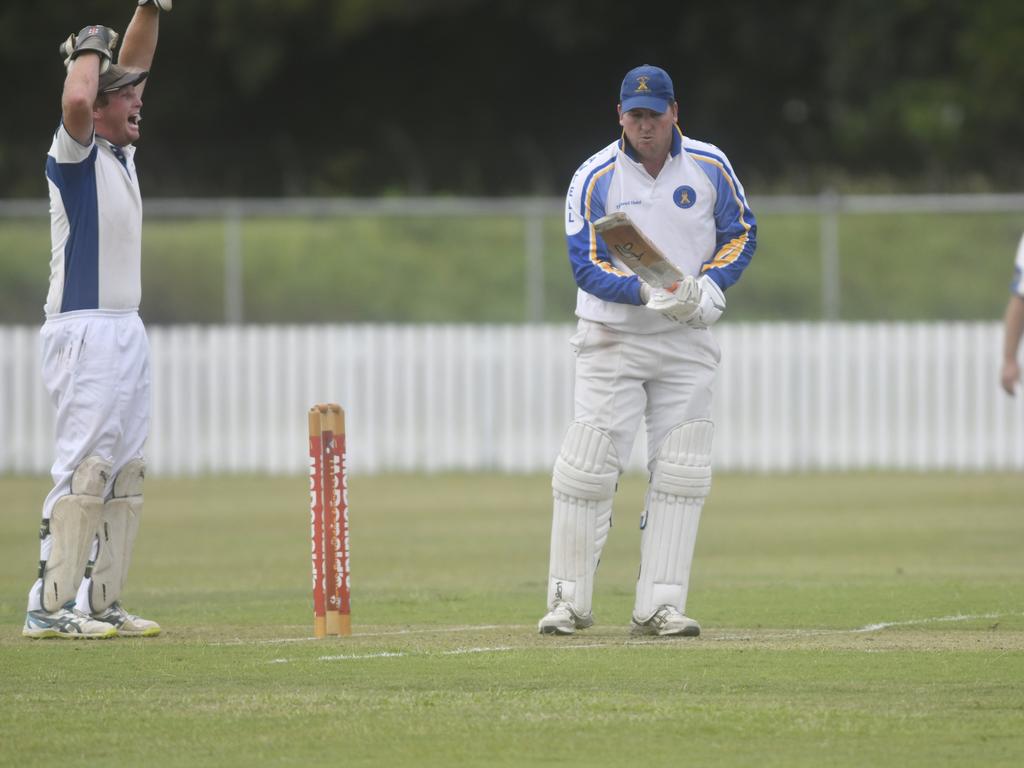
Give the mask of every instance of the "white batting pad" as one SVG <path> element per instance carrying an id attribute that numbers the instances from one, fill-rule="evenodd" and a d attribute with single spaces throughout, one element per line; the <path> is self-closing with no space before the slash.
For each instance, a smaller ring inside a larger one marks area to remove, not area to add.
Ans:
<path id="1" fill-rule="evenodd" d="M 689 580 L 701 510 L 711 486 L 711 450 L 714 427 L 710 420 L 697 420 L 684 423 L 670 432 L 658 454 L 647 496 L 647 508 L 641 523 L 641 565 L 636 592 L 633 618 L 641 622 L 648 620 L 662 605 L 669 605 L 684 614 Z"/>
<path id="2" fill-rule="evenodd" d="M 89 554 L 99 528 L 103 506 L 103 496 L 111 466 L 99 457 L 91 456 L 79 465 L 72 476 L 70 494 L 60 498 L 53 507 L 48 523 L 49 543 L 42 548 L 49 552 L 42 567 L 42 583 L 41 606 L 48 612 L 56 611 L 75 598 L 77 589 L 83 577 Z"/>
<path id="3" fill-rule="evenodd" d="M 612 502 L 619 475 L 619 462 L 611 438 L 601 430 L 575 421 L 569 428 L 555 465 L 552 479 L 553 497 L 553 517 L 550 554 L 548 601 L 549 608 L 561 601 L 570 603 L 578 615 L 587 616 L 591 613 L 594 575 L 611 525 Z"/>
<path id="4" fill-rule="evenodd" d="M 77 598 L 78 608 L 94 613 L 101 613 L 119 599 L 125 585 L 143 506 L 142 490 L 146 467 L 141 459 L 129 461 L 114 480 L 113 497 L 103 505 L 102 518 L 99 533 L 99 549 L 89 577 L 83 580 Z"/>

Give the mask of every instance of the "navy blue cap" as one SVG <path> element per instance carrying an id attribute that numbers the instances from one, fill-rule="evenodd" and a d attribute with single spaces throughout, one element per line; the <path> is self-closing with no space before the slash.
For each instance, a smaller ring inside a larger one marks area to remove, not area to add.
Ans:
<path id="1" fill-rule="evenodd" d="M 670 77 L 663 69 L 649 65 L 643 65 L 628 72 L 623 80 L 620 90 L 620 102 L 623 113 L 632 109 L 649 109 L 659 113 L 665 113 L 675 100 L 673 84 Z"/>

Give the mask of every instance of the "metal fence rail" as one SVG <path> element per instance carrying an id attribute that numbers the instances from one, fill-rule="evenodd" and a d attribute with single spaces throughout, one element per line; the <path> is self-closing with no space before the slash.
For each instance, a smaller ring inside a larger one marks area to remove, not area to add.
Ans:
<path id="1" fill-rule="evenodd" d="M 347 408 L 351 472 L 493 470 L 516 473 L 549 470 L 571 416 L 572 359 L 567 346 L 571 325 L 497 325 L 178 326 L 152 328 L 154 417 L 147 456 L 153 473 L 172 476 L 211 473 L 302 473 L 306 465 L 306 409 L 316 401 L 337 401 Z M 876 468 L 910 470 L 995 470 L 1024 468 L 1024 398 L 1007 399 L 998 388 L 1001 330 L 996 323 L 873 324 L 767 323 L 723 325 L 715 332 L 724 351 L 716 407 L 715 468 L 767 472 Z M 46 473 L 51 460 L 52 410 L 39 381 L 37 327 L 0 327 L 0 473 Z M 641 470 L 647 459 L 639 441 L 628 466 Z"/>
<path id="2" fill-rule="evenodd" d="M 242 222 L 247 219 L 270 217 L 325 218 L 392 217 L 466 217 L 496 215 L 521 218 L 523 226 L 526 321 L 539 322 L 544 316 L 543 264 L 544 260 L 543 223 L 546 218 L 563 216 L 563 198 L 450 198 L 292 198 L 270 199 L 225 198 L 146 198 L 145 209 L 146 217 L 161 218 L 221 219 L 224 226 L 224 321 L 232 324 L 244 322 Z M 820 220 L 818 252 L 822 275 L 821 294 L 822 319 L 832 321 L 840 318 L 840 247 L 839 222 L 842 215 L 931 213 L 936 214 L 973 213 L 1019 213 L 1024 210 L 1024 194 L 896 195 L 842 195 L 828 191 L 818 195 L 751 197 L 751 205 L 757 214 L 816 215 Z M 48 214 L 48 202 L 41 200 L 0 200 L 0 218 L 45 218 Z"/>

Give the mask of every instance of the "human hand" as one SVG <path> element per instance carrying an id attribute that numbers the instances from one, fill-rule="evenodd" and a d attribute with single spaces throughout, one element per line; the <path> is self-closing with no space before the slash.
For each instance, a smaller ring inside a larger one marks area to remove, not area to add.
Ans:
<path id="1" fill-rule="evenodd" d="M 658 312 L 667 318 L 677 323 L 684 324 L 699 310 L 701 299 L 701 290 L 697 280 L 691 276 L 686 276 L 669 289 L 661 288 L 651 288 L 649 300 L 645 303 L 648 308 Z"/>
<path id="2" fill-rule="evenodd" d="M 1004 391 L 1010 396 L 1014 396 L 1017 384 L 1020 379 L 1020 370 L 1019 365 L 1016 359 L 1004 361 L 1001 373 L 1001 385 Z"/>
<path id="3" fill-rule="evenodd" d="M 83 53 L 90 52 L 98 54 L 100 58 L 100 74 L 105 73 L 111 64 L 112 52 L 116 47 L 119 40 L 119 34 L 111 28 L 100 25 L 93 25 L 82 28 L 77 35 L 72 34 L 59 47 L 60 53 L 65 56 L 64 67 L 69 67 L 74 60 Z"/>
<path id="4" fill-rule="evenodd" d="M 696 312 L 687 320 L 687 324 L 695 328 L 707 328 L 714 324 L 721 316 L 724 311 L 726 304 L 724 293 L 715 281 L 705 274 L 699 279 L 698 284 L 700 291 L 700 303 Z"/>
<path id="5" fill-rule="evenodd" d="M 169 12 L 172 10 L 172 0 L 138 0 L 138 6 L 153 5 L 159 10 Z"/>

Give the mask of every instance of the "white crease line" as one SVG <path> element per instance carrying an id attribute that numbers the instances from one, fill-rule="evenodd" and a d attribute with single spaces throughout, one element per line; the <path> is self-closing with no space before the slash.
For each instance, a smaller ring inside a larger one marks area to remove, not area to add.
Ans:
<path id="1" fill-rule="evenodd" d="M 961 614 L 893 622 L 881 622 L 850 629 L 795 629 L 785 630 L 759 629 L 755 635 L 749 630 L 734 630 L 729 634 L 704 636 L 703 640 L 711 642 L 768 640 L 789 638 L 870 633 L 893 627 L 914 626 L 936 623 L 958 622 L 982 619 L 995 619 L 1005 616 L 1024 616 L 1024 613 L 1011 612 L 970 615 Z M 499 629 L 511 630 L 520 629 L 531 625 L 470 625 L 453 627 L 373 633 L 356 633 L 352 637 L 370 638 L 402 635 L 447 633 Z M 618 641 L 551 646 L 560 650 L 568 650 L 665 644 L 666 638 L 649 638 Z M 472 653 L 501 652 L 516 650 L 530 650 L 532 646 L 498 646 L 500 647 L 459 649 L 440 652 L 439 655 L 458 655 Z M 377 653 L 379 654 L 324 656 L 318 660 L 347 660 L 428 655 L 419 653 Z M 216 643 L 210 645 L 256 645 L 310 641 L 318 639 L 310 637 L 247 641 L 241 640 Z M 287 663 L 292 659 L 274 659 L 267 663 Z"/>
<path id="2" fill-rule="evenodd" d="M 378 653 L 342 655 L 324 656 L 319 657 L 316 661 L 361 660 L 383 658 L 403 657 L 410 654 L 403 652 L 382 652 Z M 284 658 L 278 658 L 266 662 L 269 664 L 285 664 L 294 661 L 294 659 Z"/>
<path id="3" fill-rule="evenodd" d="M 956 615 L 895 622 L 884 622 L 875 624 L 871 624 L 849 631 L 855 633 L 872 632 L 891 627 L 904 626 L 914 626 L 932 623 L 966 621 L 980 619 L 991 619 L 998 618 L 1005 615 L 1016 615 L 1013 614 L 987 613 L 989 614 L 969 615 Z"/>
<path id="4" fill-rule="evenodd" d="M 775 632 L 763 629 L 758 631 L 773 633 L 761 637 L 751 634 L 729 634 L 702 638 L 706 641 L 752 641 L 760 639 L 784 639 L 796 637 L 854 634 L 873 632 L 896 626 L 914 626 L 924 624 L 998 618 L 1004 616 L 1024 615 L 1016 613 L 991 613 L 975 615 L 959 615 L 893 622 L 883 622 L 852 629 L 812 629 Z M 438 655 L 443 657 L 479 653 L 497 653 L 520 650 L 536 650 L 538 646 L 497 646 L 461 648 L 437 652 L 383 652 L 379 653 L 324 656 L 318 657 L 317 661 L 341 661 Z M 693 642 L 674 643 L 671 638 L 654 638 L 628 639 L 624 641 L 615 641 L 552 645 L 551 650 L 579 650 L 639 646 L 658 646 L 676 648 L 691 647 Z M 494 625 L 488 626 L 451 628 L 454 631 L 490 628 L 510 629 L 511 625 Z M 266 663 L 290 663 L 293 659 L 278 658 Z M 410 634 L 416 631 L 410 630 L 397 633 L 381 633 L 386 634 Z M 424 630 L 428 632 L 440 632 L 445 630 Z"/>
<path id="5" fill-rule="evenodd" d="M 509 646 L 499 646 L 497 647 L 489 647 L 463 648 L 446 651 L 441 652 L 441 655 L 457 655 L 479 653 L 483 653 L 500 652 L 516 650 L 516 648 Z"/>
<path id="6" fill-rule="evenodd" d="M 715 641 L 784 639 L 796 637 L 804 637 L 857 634 L 875 632 L 894 627 L 917 626 L 936 623 L 958 622 L 982 619 L 994 619 L 1006 616 L 1018 616 L 1024 613 L 991 613 L 972 615 L 957 614 L 948 616 L 869 624 L 861 627 L 849 629 L 802 629 L 782 630 L 760 629 L 759 632 L 766 632 L 771 634 L 759 636 L 752 634 L 728 634 L 718 635 L 707 639 Z"/>
<path id="7" fill-rule="evenodd" d="M 461 648 L 436 652 L 386 652 L 367 654 L 335 655 L 318 657 L 316 661 L 341 661 L 418 656 L 423 657 L 428 657 L 432 655 L 445 656 L 452 656 L 483 653 L 497 653 L 515 651 L 532 650 L 527 646 L 518 647 L 512 646 L 497 646 L 495 647 L 481 647 Z M 611 642 L 563 645 L 554 646 L 554 650 L 581 650 L 597 648 L 620 647 L 621 643 Z M 269 664 L 280 664 L 289 663 L 296 660 L 287 658 L 279 658 L 265 662 Z"/>
<path id="8" fill-rule="evenodd" d="M 379 653 L 340 655 L 324 656 L 318 657 L 317 661 L 361 660 L 365 659 L 386 658 L 403 657 L 411 655 L 405 652 L 381 652 Z"/>
<path id="9" fill-rule="evenodd" d="M 357 632 L 350 636 L 354 638 L 365 638 L 425 634 L 448 633 L 501 629 L 513 630 L 523 628 L 530 625 L 467 625 L 460 626 L 424 629 L 412 629 L 381 632 Z M 277 638 L 248 640 L 237 638 L 233 640 L 214 642 L 208 645 L 213 646 L 264 645 L 307 642 L 321 640 L 323 638 L 309 636 L 296 638 Z"/>
<path id="10" fill-rule="evenodd" d="M 438 656 L 452 656 L 483 653 L 499 653 L 504 652 L 530 650 L 530 647 L 498 646 L 496 647 L 484 647 L 462 648 L 436 652 Z M 422 652 L 406 653 L 389 653 L 373 654 L 361 656 L 357 655 L 345 656 L 329 656 L 319 657 L 317 661 L 334 661 L 373 658 L 415 656 L 429 657 L 436 654 L 429 652 Z M 557 646 L 555 650 L 576 650 L 593 648 L 616 647 L 619 643 L 589 643 L 591 644 L 561 645 Z M 291 660 L 281 659 L 271 663 L 284 663 Z"/>

